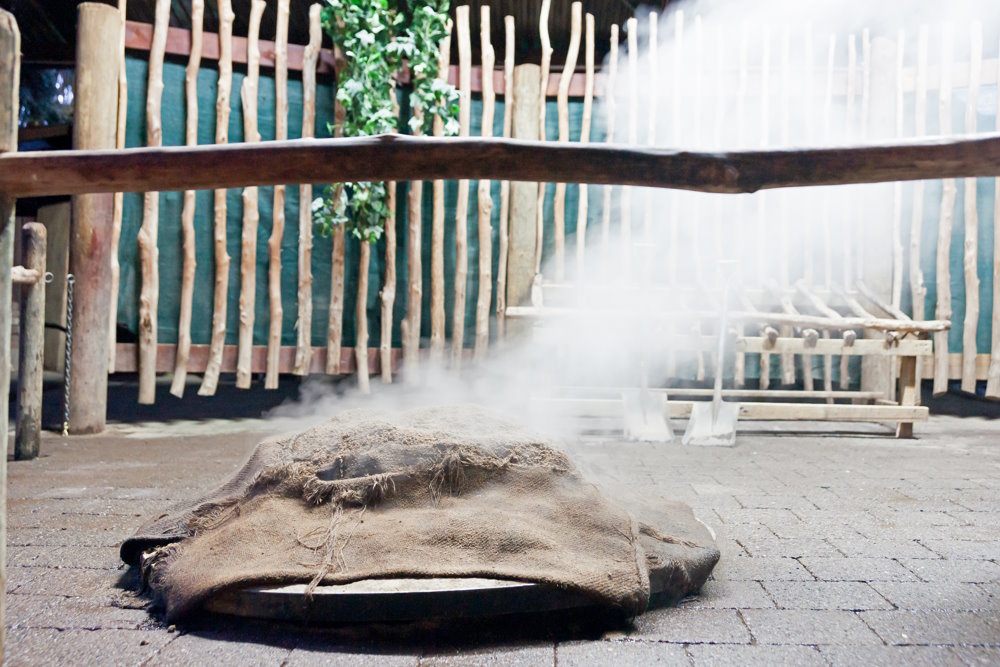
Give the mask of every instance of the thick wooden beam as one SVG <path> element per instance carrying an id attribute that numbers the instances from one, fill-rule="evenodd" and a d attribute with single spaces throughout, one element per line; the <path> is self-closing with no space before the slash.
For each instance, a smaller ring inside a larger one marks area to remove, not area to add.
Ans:
<path id="1" fill-rule="evenodd" d="M 69 428 L 72 433 L 95 433 L 103 430 L 106 416 L 110 303 L 113 202 L 114 187 L 103 194 L 75 193 L 71 231 L 69 269 L 76 278 L 73 311 L 74 338 L 72 348 L 70 389 Z M 74 109 L 74 146 L 82 150 L 109 149 L 112 154 L 116 139 L 120 20 L 117 8 L 99 3 L 83 3 L 78 7 L 77 84 Z"/>
<path id="2" fill-rule="evenodd" d="M 0 450 L 3 454 L 0 458 L 0 662 L 4 657 L 6 630 L 7 490 L 8 403 L 10 379 L 10 347 L 12 320 L 12 296 L 11 269 L 13 262 L 15 199 L 11 197 L 0 197 L 0 389 Z M 20 34 L 14 15 L 0 9 L 0 154 L 17 150 L 17 133 L 19 110 Z"/>
<path id="3" fill-rule="evenodd" d="M 719 193 L 750 193 L 770 188 L 869 183 L 889 181 L 1000 175 L 1000 132 L 960 138 L 942 138 L 838 148 L 758 150 L 717 153 L 573 143 L 564 144 L 497 138 L 444 138 L 389 135 L 318 140 L 310 139 L 267 142 L 256 145 L 240 144 L 29 153 L 0 155 L 0 191 L 21 197 L 102 192 L 225 188 L 280 183 L 365 181 L 370 180 L 485 179 L 546 182 L 559 181 L 672 188 Z"/>
<path id="4" fill-rule="evenodd" d="M 22 289 L 21 299 L 17 406 L 14 456 L 16 460 L 32 459 L 38 457 L 41 432 L 45 301 L 45 283 L 43 278 Z M 22 227 L 22 249 L 25 267 L 41 275 L 45 274 L 46 248 L 46 229 L 39 223 L 28 223 Z"/>

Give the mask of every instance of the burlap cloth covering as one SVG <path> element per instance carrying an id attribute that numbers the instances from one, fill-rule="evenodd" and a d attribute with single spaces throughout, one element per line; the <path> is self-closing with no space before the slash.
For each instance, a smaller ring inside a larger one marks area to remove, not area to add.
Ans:
<path id="1" fill-rule="evenodd" d="M 659 503 L 645 511 L 651 522 L 618 508 L 576 471 L 565 454 L 518 425 L 476 406 L 449 406 L 390 413 L 373 410 L 350 410 L 300 434 L 264 440 L 232 479 L 196 501 L 184 503 L 154 518 L 121 546 L 122 560 L 141 567 L 152 592 L 164 605 L 168 620 L 180 619 L 217 592 L 234 588 L 301 583 L 329 585 L 373 578 L 482 577 L 541 583 L 582 591 L 596 602 L 632 616 L 645 610 L 649 600 L 651 575 L 675 598 L 698 591 L 720 556 L 711 538 L 685 505 Z"/>

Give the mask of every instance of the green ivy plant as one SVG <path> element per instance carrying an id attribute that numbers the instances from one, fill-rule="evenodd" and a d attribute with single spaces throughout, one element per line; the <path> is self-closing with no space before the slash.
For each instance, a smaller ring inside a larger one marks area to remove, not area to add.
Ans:
<path id="1" fill-rule="evenodd" d="M 440 42 L 447 34 L 449 0 L 401 0 L 327 0 L 322 13 L 323 27 L 346 57 L 346 65 L 338 71 L 337 99 L 344 111 L 344 118 L 337 129 L 343 137 L 369 136 L 398 130 L 393 81 L 405 62 L 409 64 L 413 85 L 412 106 L 423 113 L 414 113 L 409 122 L 410 130 L 428 132 L 436 116 L 444 121 L 447 135 L 457 133 L 458 95 L 453 86 L 438 78 L 438 50 Z M 330 234 L 336 225 L 342 225 L 358 239 L 374 242 L 381 236 L 388 213 L 385 182 L 360 182 L 327 186 L 324 196 L 313 201 L 313 215 L 320 233 Z"/>

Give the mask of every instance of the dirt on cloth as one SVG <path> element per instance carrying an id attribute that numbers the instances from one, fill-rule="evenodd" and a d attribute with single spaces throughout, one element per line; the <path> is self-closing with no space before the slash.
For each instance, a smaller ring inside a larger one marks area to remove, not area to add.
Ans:
<path id="1" fill-rule="evenodd" d="M 481 577 L 538 583 L 580 591 L 598 603 L 633 617 L 647 608 L 653 583 L 674 599 L 699 591 L 720 556 L 713 539 L 685 505 L 672 503 L 622 509 L 581 476 L 557 444 L 477 405 L 455 405 L 393 412 L 365 409 L 348 410 L 305 432 L 264 440 L 231 480 L 197 500 L 176 506 L 151 519 L 120 547 L 122 560 L 141 569 L 153 595 L 164 605 L 168 621 L 180 619 L 218 592 L 256 586 L 311 585 L 336 585 L 367 579 Z"/>

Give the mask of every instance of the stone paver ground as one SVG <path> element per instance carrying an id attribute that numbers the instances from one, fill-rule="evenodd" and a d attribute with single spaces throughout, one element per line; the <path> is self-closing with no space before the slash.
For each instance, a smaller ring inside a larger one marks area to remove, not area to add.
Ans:
<path id="1" fill-rule="evenodd" d="M 308 630 L 275 624 L 204 620 L 172 632 L 126 591 L 135 585 L 134 574 L 120 567 L 117 546 L 149 514 L 174 501 L 190 498 L 230 474 L 260 439 L 265 424 L 255 421 L 213 429 L 210 423 L 182 423 L 117 429 L 101 436 L 63 438 L 46 433 L 38 461 L 9 463 L 8 664 L 416 665 L 491 664 L 522 665 L 686 665 L 837 665 L 878 664 L 979 665 L 1000 663 L 1000 423 L 978 418 L 938 417 L 918 427 L 918 440 L 895 441 L 879 426 L 860 426 L 853 434 L 798 433 L 780 425 L 749 426 L 734 449 L 696 448 L 589 440 L 572 446 L 578 461 L 627 503 L 628 493 L 683 500 L 716 532 L 723 557 L 702 594 L 675 607 L 651 610 L 626 628 L 587 618 L 513 619 L 502 622 Z"/>

